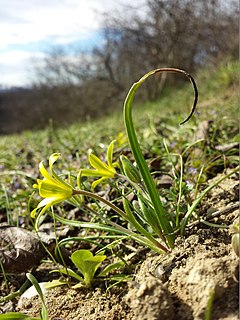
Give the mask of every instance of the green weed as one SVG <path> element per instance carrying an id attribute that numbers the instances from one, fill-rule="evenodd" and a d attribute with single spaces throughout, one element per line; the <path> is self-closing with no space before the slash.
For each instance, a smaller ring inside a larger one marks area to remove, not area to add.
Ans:
<path id="1" fill-rule="evenodd" d="M 191 220 L 203 220 L 198 215 L 198 204 L 216 184 L 206 189 L 205 184 L 209 178 L 229 167 L 235 172 L 238 161 L 238 152 L 234 149 L 220 151 L 215 147 L 239 141 L 237 112 L 238 108 L 236 84 L 239 63 L 227 61 L 218 68 L 214 69 L 209 68 L 197 74 L 196 78 L 199 85 L 200 99 L 196 116 L 183 126 L 179 127 L 183 112 L 187 113 L 187 107 L 192 96 L 191 88 L 187 85 L 173 90 L 165 90 L 160 100 L 142 105 L 137 104 L 134 113 L 134 122 L 143 155 L 158 193 L 171 228 L 164 231 L 159 226 L 158 217 L 154 216 L 154 207 L 146 192 L 143 179 L 139 182 L 138 177 L 141 173 L 128 146 L 128 138 L 124 131 L 124 122 L 120 120 L 120 113 L 116 112 L 112 116 L 78 125 L 73 125 L 68 128 L 55 128 L 54 122 L 45 130 L 37 132 L 25 132 L 20 135 L 2 136 L 0 140 L 0 209 L 1 219 L 13 225 L 17 225 L 32 229 L 32 224 L 28 213 L 37 206 L 37 199 L 32 198 L 29 203 L 33 182 L 38 175 L 37 164 L 54 152 L 61 153 L 64 161 L 58 162 L 58 170 L 56 174 L 64 181 L 69 183 L 74 190 L 78 191 L 82 188 L 85 193 L 80 196 L 76 193 L 64 203 L 57 202 L 55 206 L 59 214 L 54 215 L 58 222 L 75 227 L 85 228 L 81 240 L 99 246 L 103 243 L 112 243 L 117 239 L 124 242 L 131 239 L 159 253 L 168 251 L 173 239 L 179 234 L 184 234 L 186 227 Z M 107 160 L 102 156 L 107 152 L 109 141 L 115 140 L 112 160 L 118 164 L 114 178 L 104 180 L 94 189 L 95 199 L 88 193 L 96 179 L 78 174 L 79 168 L 87 168 L 88 164 L 87 149 L 91 149 L 91 154 L 96 156 L 107 165 Z M 199 124 L 203 119 L 212 121 L 208 135 L 204 141 L 195 141 L 194 136 Z M 69 215 L 69 206 L 79 208 L 79 213 L 85 217 L 84 221 L 70 220 Z M 172 182 L 168 190 L 159 186 L 161 175 L 167 175 Z M 39 219 L 40 225 L 47 218 L 47 210 Z M 196 149 L 201 153 L 201 160 L 194 154 Z M 103 197 L 106 201 L 101 203 Z M 92 233 L 93 228 L 97 233 Z"/>
<path id="2" fill-rule="evenodd" d="M 38 180 L 35 186 L 39 191 L 40 196 L 44 198 L 32 212 L 33 219 L 37 214 L 36 225 L 37 229 L 40 222 L 40 220 L 49 207 L 68 199 L 74 205 L 81 207 L 85 198 L 92 199 L 101 202 L 108 207 L 131 225 L 131 229 L 113 222 L 104 215 L 99 214 L 95 211 L 104 224 L 95 223 L 80 223 L 79 225 L 89 228 L 98 229 L 122 234 L 127 236 L 159 253 L 164 252 L 168 252 L 174 245 L 175 236 L 179 233 L 183 235 L 189 220 L 192 216 L 200 202 L 209 191 L 223 180 L 237 171 L 236 167 L 230 174 L 224 176 L 212 185 L 209 186 L 198 195 L 197 187 L 195 193 L 195 199 L 191 202 L 181 206 L 181 200 L 184 193 L 184 189 L 187 190 L 186 185 L 183 181 L 183 157 L 178 154 L 170 154 L 165 142 L 165 146 L 169 160 L 173 163 L 172 157 L 176 157 L 180 159 L 179 175 L 173 171 L 177 186 L 175 187 L 176 193 L 177 204 L 175 212 L 168 212 L 164 206 L 149 168 L 139 144 L 135 129 L 133 124 L 132 111 L 132 105 L 135 94 L 139 86 L 147 80 L 150 76 L 163 72 L 168 72 L 181 73 L 188 77 L 192 84 L 194 89 L 194 101 L 192 111 L 183 124 L 189 120 L 193 114 L 197 105 L 198 95 L 196 84 L 193 78 L 183 70 L 168 68 L 154 70 L 145 75 L 137 82 L 133 85 L 128 94 L 124 104 L 124 122 L 133 158 L 136 162 L 136 168 L 126 157 L 120 156 L 120 162 L 113 162 L 113 151 L 115 140 L 109 144 L 105 163 L 91 151 L 88 158 L 92 169 L 81 169 L 77 178 L 77 183 L 78 189 L 74 187 L 72 179 L 66 183 L 53 169 L 53 165 L 60 155 L 57 153 L 52 154 L 49 159 L 49 163 L 50 173 L 46 170 L 42 161 L 39 166 L 40 171 L 44 178 L 43 180 Z M 123 210 L 112 201 L 100 196 L 94 189 L 101 183 L 114 178 L 124 179 L 130 186 L 126 194 L 126 188 L 116 188 L 121 198 L 122 196 Z M 91 185 L 91 191 L 86 190 L 82 183 L 82 177 L 98 177 L 98 180 L 93 181 Z M 127 195 L 131 192 L 136 196 L 135 205 L 127 200 Z M 57 216 L 57 220 L 65 223 L 74 224 L 69 219 L 64 220 Z M 202 175 L 201 170 L 197 182 L 198 185 Z M 179 208 L 184 208 L 184 212 Z M 117 170 L 118 167 L 120 174 Z"/>

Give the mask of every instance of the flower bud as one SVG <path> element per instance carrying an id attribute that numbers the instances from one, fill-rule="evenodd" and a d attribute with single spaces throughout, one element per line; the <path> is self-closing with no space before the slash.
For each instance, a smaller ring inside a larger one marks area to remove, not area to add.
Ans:
<path id="1" fill-rule="evenodd" d="M 124 174 L 132 181 L 136 183 L 139 183 L 141 181 L 141 177 L 139 172 L 137 168 L 128 160 L 128 158 L 122 155 L 121 154 L 120 159 L 121 163 Z"/>

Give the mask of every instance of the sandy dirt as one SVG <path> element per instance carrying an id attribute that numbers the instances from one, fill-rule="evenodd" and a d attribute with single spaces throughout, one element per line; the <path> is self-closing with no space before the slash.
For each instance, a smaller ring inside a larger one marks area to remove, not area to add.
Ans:
<path id="1" fill-rule="evenodd" d="M 175 247 L 169 255 L 159 255 L 149 252 L 142 257 L 142 262 L 136 266 L 133 280 L 119 287 L 115 287 L 107 292 L 99 288 L 91 289 L 82 288 L 77 290 L 70 289 L 66 287 L 59 287 L 51 290 L 46 293 L 47 306 L 51 320 L 87 320 L 118 320 L 122 319 L 131 320 L 196 320 L 205 319 L 206 310 L 210 300 L 214 299 L 211 309 L 211 320 L 239 320 L 239 302 L 238 287 L 239 261 L 231 246 L 231 236 L 228 229 L 209 227 L 200 223 L 188 229 L 184 238 L 177 238 Z M 235 175 L 223 181 L 218 187 L 214 188 L 202 202 L 200 210 L 203 215 L 207 212 L 225 209 L 238 202 L 238 177 Z M 36 316 L 39 316 L 40 300 L 36 297 L 31 299 L 21 299 L 18 303 L 17 310 Z M 230 225 L 238 216 L 238 209 L 234 209 L 215 218 L 211 222 Z M 219 178 L 218 174 L 210 183 Z"/>

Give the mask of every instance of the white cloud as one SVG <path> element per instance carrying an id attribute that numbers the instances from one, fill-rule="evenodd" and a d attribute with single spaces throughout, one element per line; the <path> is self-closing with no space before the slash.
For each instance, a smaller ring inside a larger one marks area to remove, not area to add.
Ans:
<path id="1" fill-rule="evenodd" d="M 98 13 L 116 7 L 118 4 L 127 2 L 122 0 L 118 1 L 110 0 L 64 0 L 60 1 L 54 0 L 8 0 L 0 0 L 0 5 L 1 9 L 0 16 L 0 50 L 7 49 L 8 46 L 14 44 L 26 44 L 30 42 L 37 42 L 51 39 L 52 42 L 57 44 L 62 43 L 66 43 L 87 37 L 99 28 L 99 24 Z"/>
<path id="2" fill-rule="evenodd" d="M 1 0 L 0 2 L 1 9 L 0 20 L 0 49 L 2 50 L 7 49 L 8 46 L 14 44 L 26 44 L 30 42 L 37 42 L 51 39 L 51 41 L 58 43 L 63 42 L 70 42 L 87 36 L 98 28 L 98 24 L 95 18 L 93 8 L 97 9 L 96 1 L 87 0 L 43 1 L 12 0 L 6 1 Z M 1 2 L 5 2 L 3 6 Z"/>
<path id="3" fill-rule="evenodd" d="M 14 51 L 7 52 L 0 54 L 0 59 L 1 81 L 0 85 L 8 87 L 13 85 L 16 86 L 25 86 L 28 81 L 28 79 L 31 75 L 29 65 L 32 58 L 43 58 L 45 53 L 37 52 L 30 52 L 18 50 L 12 50 Z"/>
<path id="4" fill-rule="evenodd" d="M 0 0 L 0 73 L 1 75 L 0 84 L 6 83 L 10 83 L 12 78 L 12 84 L 16 86 L 17 75 L 22 72 L 21 84 L 26 74 L 25 66 L 28 64 L 29 58 L 41 54 L 35 51 L 42 50 L 41 44 L 50 45 L 64 45 L 69 44 L 75 41 L 91 38 L 100 27 L 100 22 L 99 13 L 111 10 L 115 10 L 122 4 L 127 3 L 131 3 L 131 0 L 7 0 Z"/>
<path id="5" fill-rule="evenodd" d="M 37 52 L 30 52 L 18 50 L 14 50 L 14 51 L 4 53 L 0 55 L 0 65 L 2 64 L 15 66 L 22 63 L 23 61 L 27 61 L 29 59 L 34 56 L 37 57 L 43 57 L 43 53 Z"/>

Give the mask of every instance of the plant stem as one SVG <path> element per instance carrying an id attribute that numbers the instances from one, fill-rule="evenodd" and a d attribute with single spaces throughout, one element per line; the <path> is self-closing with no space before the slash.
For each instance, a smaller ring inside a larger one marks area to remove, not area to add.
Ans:
<path id="1" fill-rule="evenodd" d="M 159 253 L 161 252 L 159 251 L 165 251 L 163 252 L 167 253 L 170 251 L 153 237 L 144 230 L 144 234 L 146 238 L 138 234 L 131 232 L 131 231 L 120 226 L 111 221 L 107 221 L 107 223 L 111 224 L 113 226 L 117 229 L 121 230 L 121 232 L 128 235 L 132 238 L 155 251 Z M 119 214 L 126 220 L 130 222 L 128 217 L 124 211 L 119 208 L 109 201 L 94 193 L 88 191 L 82 190 L 75 190 L 75 188 L 72 192 L 72 196 L 79 194 L 87 197 L 92 198 L 104 203 L 112 209 Z"/>
<path id="2" fill-rule="evenodd" d="M 93 198 L 101 202 L 102 202 L 111 208 L 116 212 L 121 215 L 124 219 L 127 219 L 125 212 L 109 201 L 94 193 L 88 191 L 82 190 L 76 190 L 74 189 L 72 193 L 73 196 L 77 194 L 79 194 L 88 197 Z"/>
<path id="3" fill-rule="evenodd" d="M 126 98 L 124 105 L 124 121 L 130 145 L 135 159 L 150 197 L 155 210 L 158 221 L 163 233 L 163 236 L 166 240 L 169 247 L 172 248 L 174 243 L 174 237 L 173 230 L 167 218 L 167 215 L 165 210 L 160 199 L 159 195 L 149 170 L 147 164 L 141 151 L 134 127 L 132 117 L 132 103 L 136 92 L 139 86 L 150 76 L 158 73 L 165 72 L 169 72 L 180 73 L 186 75 L 190 80 L 194 87 L 195 97 L 193 107 L 189 116 L 181 124 L 187 122 L 191 117 L 195 110 L 197 103 L 198 97 L 198 93 L 195 81 L 188 73 L 183 70 L 172 68 L 163 68 L 159 69 L 156 69 L 148 73 L 141 78 L 138 82 L 134 83 L 129 92 Z"/>
<path id="4" fill-rule="evenodd" d="M 1 297 L 0 299 L 0 303 L 4 303 L 23 294 L 31 284 L 29 280 L 27 279 L 20 288 L 20 289 L 4 297 Z"/>

